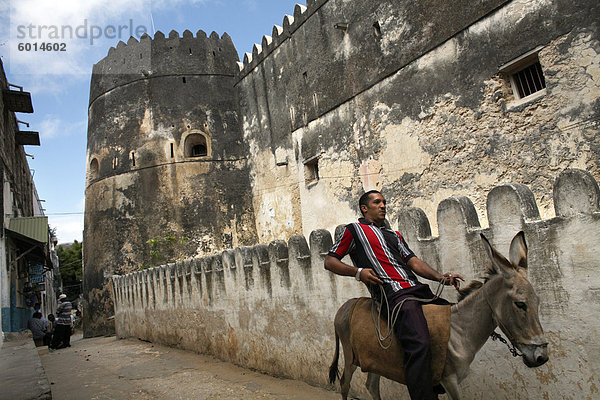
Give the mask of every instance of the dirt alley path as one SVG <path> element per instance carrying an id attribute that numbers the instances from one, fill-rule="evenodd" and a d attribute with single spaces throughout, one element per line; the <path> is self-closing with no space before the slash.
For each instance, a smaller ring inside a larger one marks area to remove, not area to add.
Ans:
<path id="1" fill-rule="evenodd" d="M 311 386 L 301 382 L 267 376 L 223 362 L 211 357 L 132 339 L 119 340 L 114 337 L 83 339 L 77 334 L 72 337 L 72 347 L 51 352 L 44 348 L 39 348 L 40 357 L 52 390 L 53 398 L 62 400 L 149 399 L 199 399 L 213 400 L 238 399 L 339 400 L 340 394 Z"/>

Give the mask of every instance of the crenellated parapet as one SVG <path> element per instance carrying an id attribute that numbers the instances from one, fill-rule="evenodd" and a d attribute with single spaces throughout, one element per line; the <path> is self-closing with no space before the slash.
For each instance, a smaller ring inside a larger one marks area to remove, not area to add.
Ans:
<path id="1" fill-rule="evenodd" d="M 549 220 L 542 220 L 532 191 L 526 185 L 511 183 L 495 187 L 487 194 L 487 216 L 489 227 L 481 228 L 474 205 L 469 198 L 461 196 L 451 197 L 441 202 L 438 207 L 437 214 L 438 237 L 432 237 L 430 223 L 423 211 L 417 208 L 404 209 L 398 216 L 398 225 L 417 254 L 421 254 L 424 259 L 443 270 L 460 268 L 461 272 L 467 276 L 483 272 L 480 268 L 485 267 L 485 257 L 480 242 L 480 233 L 491 239 L 498 248 L 506 251 L 515 233 L 523 230 L 531 246 L 543 246 L 543 243 L 535 243 L 541 233 L 546 233 L 550 230 L 557 229 L 570 218 L 579 218 L 579 216 L 592 216 L 592 220 L 597 224 L 600 213 L 598 184 L 589 172 L 574 169 L 565 171 L 556 179 L 553 190 L 556 218 Z"/>
<path id="2" fill-rule="evenodd" d="M 117 334 L 122 337 L 134 337 L 212 354 L 240 365 L 325 386 L 327 364 L 334 349 L 332 323 L 337 308 L 349 298 L 367 295 L 365 287 L 349 277 L 339 277 L 323 269 L 323 262 L 334 240 L 328 230 L 315 230 L 307 239 L 299 234 L 287 240 L 241 247 L 210 256 L 190 259 L 122 276 L 113 276 L 114 299 Z M 598 356 L 588 352 L 570 338 L 585 335 L 596 338 L 600 331 L 600 322 L 585 316 L 600 312 L 597 250 L 600 246 L 600 209 L 598 184 L 587 171 L 567 170 L 556 179 L 554 190 L 557 217 L 541 221 L 531 189 L 521 184 L 505 184 L 490 190 L 487 200 L 489 227 L 481 228 L 472 202 L 466 197 L 450 197 L 439 204 L 437 216 L 439 237 L 431 237 L 430 222 L 419 208 L 404 209 L 399 215 L 398 225 L 413 250 L 435 268 L 462 274 L 467 279 L 477 278 L 490 263 L 479 237 L 484 233 L 502 254 L 508 255 L 509 242 L 518 231 L 524 230 L 528 248 L 528 275 L 540 299 L 540 316 L 552 348 L 558 347 L 566 351 L 553 354 L 553 370 L 563 378 L 578 383 L 584 370 L 597 361 Z M 501 387 L 523 365 L 514 364 L 506 349 L 491 342 L 485 345 L 479 358 L 503 361 L 495 366 L 493 376 L 486 370 L 473 371 L 474 379 L 485 379 Z M 575 366 L 567 357 L 570 350 L 586 352 L 589 361 Z M 528 397 L 541 398 L 548 388 L 534 380 L 528 390 Z M 447 288 L 443 296 L 454 301 L 454 292 Z M 387 389 L 397 394 L 402 390 L 391 386 Z M 586 312 L 580 312 L 582 302 L 586 302 Z M 435 292 L 436 282 L 430 282 Z"/>
<path id="3" fill-rule="evenodd" d="M 439 203 L 437 220 L 439 237 L 431 237 L 430 223 L 425 214 L 419 208 L 409 208 L 402 211 L 398 218 L 398 228 L 415 252 L 422 258 L 432 258 L 431 249 L 435 248 L 438 258 L 429 259 L 431 265 L 439 269 L 460 268 L 465 276 L 478 275 L 486 257 L 479 243 L 480 232 L 490 239 L 496 247 L 505 250 L 515 233 L 524 230 L 530 247 L 540 246 L 541 226 L 546 232 L 553 227 L 582 218 L 587 219 L 594 225 L 600 224 L 600 192 L 597 181 L 587 172 L 580 170 L 567 170 L 557 178 L 554 190 L 554 196 L 557 216 L 551 220 L 541 221 L 531 190 L 522 184 L 507 184 L 496 187 L 489 192 L 487 213 L 490 224 L 488 228 L 481 228 L 473 203 L 466 197 L 451 197 Z M 157 286 L 170 286 L 169 290 L 155 290 L 164 294 L 162 303 L 184 304 L 192 296 L 206 297 L 210 305 L 215 297 L 237 296 L 241 290 L 253 292 L 261 297 L 270 298 L 284 290 L 289 290 L 298 285 L 317 291 L 327 290 L 322 281 L 315 287 L 316 268 L 321 268 L 324 259 L 333 244 L 333 237 L 328 230 L 316 230 L 311 233 L 308 242 L 303 235 L 291 236 L 287 242 L 280 240 L 253 246 L 243 246 L 214 255 L 189 259 L 121 276 L 114 276 L 118 300 L 115 304 L 117 308 L 126 307 L 133 301 L 135 288 L 150 281 Z M 303 283 L 290 281 L 290 273 L 302 278 Z M 340 234 L 344 224 L 336 228 L 336 235 Z M 465 260 L 466 264 L 456 263 L 457 257 Z M 232 290 L 226 296 L 220 290 Z M 331 291 L 332 298 L 337 298 L 338 294 Z M 593 239 L 600 243 L 600 235 Z M 450 261 L 452 265 L 443 265 Z"/>
<path id="4" fill-rule="evenodd" d="M 274 25 L 272 31 L 271 35 L 264 35 L 260 44 L 256 43 L 253 47 L 251 52 L 246 52 L 242 62 L 237 62 L 240 80 L 251 71 L 293 34 L 308 18 L 318 11 L 321 6 L 329 0 L 306 0 L 306 6 L 297 3 L 294 8 L 293 15 L 286 14 L 283 18 L 282 25 Z"/>
<path id="5" fill-rule="evenodd" d="M 135 37 L 130 37 L 126 44 L 120 40 L 116 47 L 111 47 L 106 57 L 94 65 L 91 85 L 90 104 L 98 97 L 114 88 L 139 80 L 168 75 L 225 75 L 232 76 L 236 73 L 238 57 L 236 49 L 230 36 L 226 32 L 220 37 L 215 31 L 208 35 L 200 29 L 195 36 L 190 30 L 185 30 L 181 35 L 173 29 L 167 37 L 160 31 L 155 32 L 153 40 L 148 34 L 142 35 L 139 41 Z"/>

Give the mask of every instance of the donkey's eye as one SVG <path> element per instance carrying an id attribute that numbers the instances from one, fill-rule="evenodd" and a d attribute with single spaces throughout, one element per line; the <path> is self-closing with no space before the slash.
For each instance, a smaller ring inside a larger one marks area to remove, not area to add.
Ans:
<path id="1" fill-rule="evenodd" d="M 516 306 L 524 311 L 527 311 L 527 305 L 523 302 L 515 302 L 515 304 Z"/>

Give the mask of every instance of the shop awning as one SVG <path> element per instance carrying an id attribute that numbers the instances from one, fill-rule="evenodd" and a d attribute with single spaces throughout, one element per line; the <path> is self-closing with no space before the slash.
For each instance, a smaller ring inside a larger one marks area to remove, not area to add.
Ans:
<path id="1" fill-rule="evenodd" d="M 45 265 L 47 269 L 53 268 L 53 263 L 49 256 L 48 245 L 48 232 L 47 217 L 30 217 L 28 218 L 14 218 L 10 220 L 9 227 L 4 230 L 7 237 L 11 239 L 11 243 L 19 250 L 17 259 L 24 258 L 31 263 L 41 263 Z"/>
<path id="2" fill-rule="evenodd" d="M 48 242 L 48 216 L 39 216 L 37 217 L 25 217 L 11 218 L 9 222 L 9 230 L 36 241 L 45 244 Z"/>

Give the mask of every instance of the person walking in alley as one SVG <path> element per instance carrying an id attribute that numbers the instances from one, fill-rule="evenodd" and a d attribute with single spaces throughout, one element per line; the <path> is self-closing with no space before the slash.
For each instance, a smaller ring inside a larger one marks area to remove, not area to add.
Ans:
<path id="1" fill-rule="evenodd" d="M 59 303 L 60 303 L 57 309 L 57 316 L 55 322 L 55 328 L 50 349 L 62 349 L 60 348 L 70 347 L 70 339 L 72 328 L 72 320 L 71 316 L 72 306 L 71 302 L 67 301 L 65 294 L 61 294 L 58 299 Z"/>

